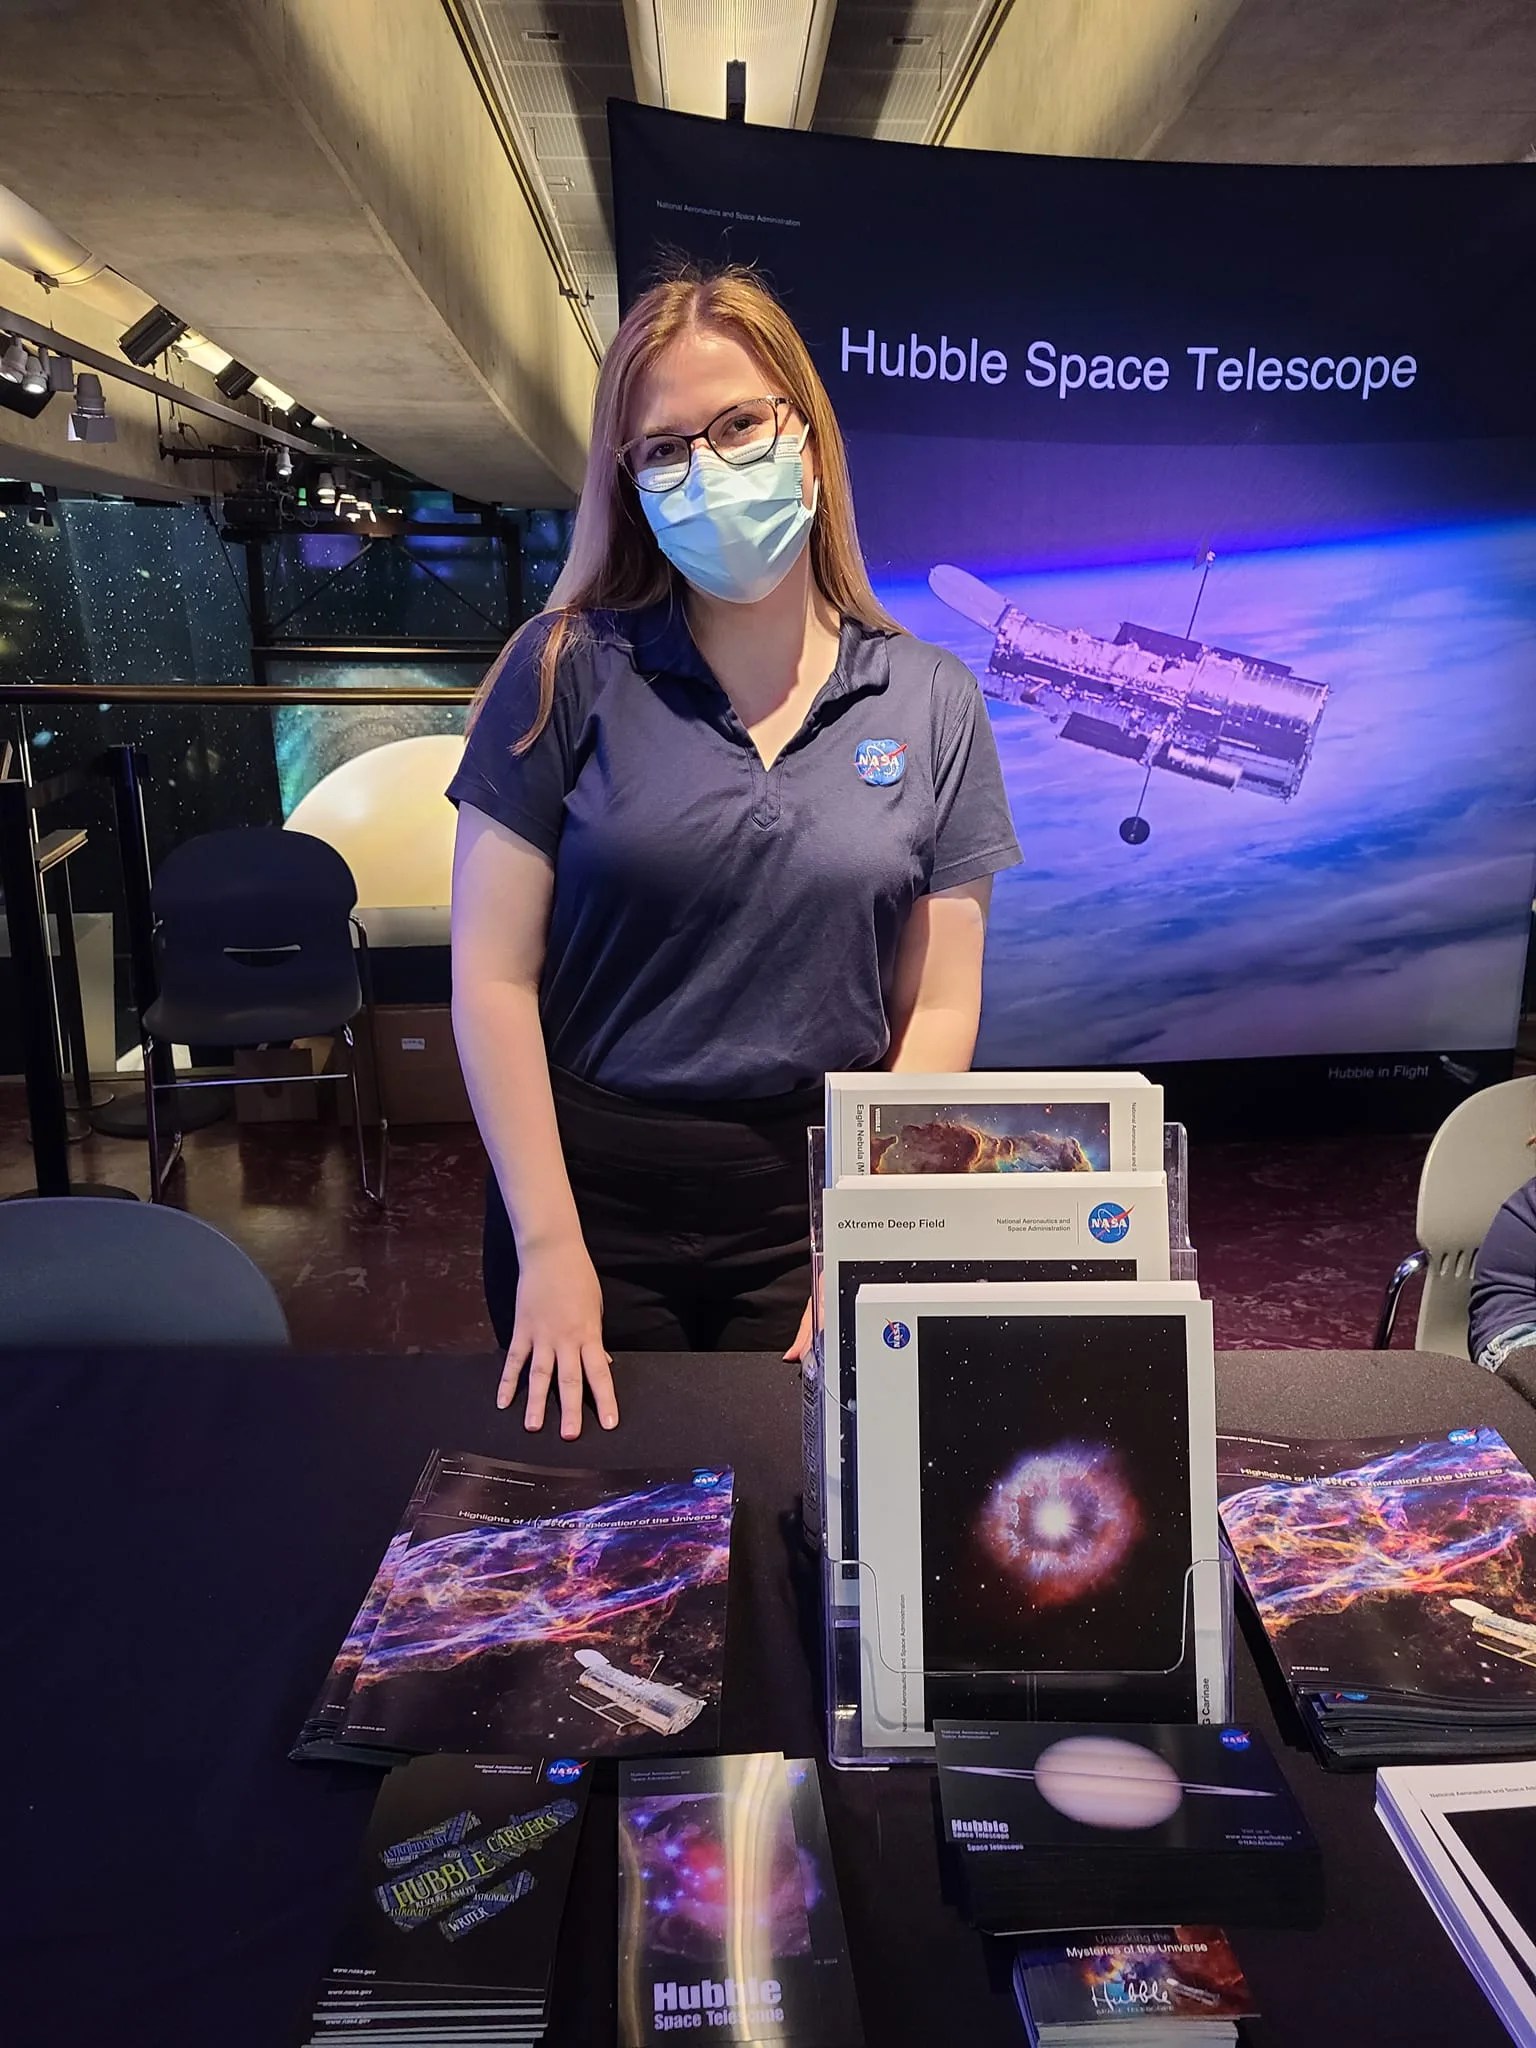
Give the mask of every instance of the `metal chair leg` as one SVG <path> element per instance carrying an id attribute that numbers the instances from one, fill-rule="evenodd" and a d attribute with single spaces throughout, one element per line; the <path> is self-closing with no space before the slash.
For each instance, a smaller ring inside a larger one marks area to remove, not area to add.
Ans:
<path id="1" fill-rule="evenodd" d="M 381 1211 L 387 1207 L 388 1126 L 383 1107 L 381 1088 L 376 1061 L 374 1067 L 374 1091 L 378 1117 L 378 1178 L 376 1187 L 369 1179 L 357 1067 L 357 1047 L 350 1023 L 342 1026 L 342 1038 L 347 1050 L 347 1065 L 359 1178 L 363 1195 Z"/>
<path id="2" fill-rule="evenodd" d="M 179 1117 L 175 1121 L 169 1156 L 161 1159 L 158 1090 L 154 1075 L 156 1042 L 146 1034 L 142 1040 L 145 1114 L 150 1180 L 150 1201 L 157 1204 L 163 1200 L 165 1187 L 182 1155 L 182 1134 Z"/>
<path id="3" fill-rule="evenodd" d="M 1393 1275 L 1386 1290 L 1373 1344 L 1373 1349 L 1382 1350 L 1390 1348 L 1402 1294 L 1409 1280 L 1427 1269 L 1430 1255 L 1421 1248 L 1400 1263 Z"/>

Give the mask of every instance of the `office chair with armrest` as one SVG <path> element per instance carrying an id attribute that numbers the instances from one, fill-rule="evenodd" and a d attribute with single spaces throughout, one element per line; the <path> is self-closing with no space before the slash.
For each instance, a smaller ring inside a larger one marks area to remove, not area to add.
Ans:
<path id="1" fill-rule="evenodd" d="M 1468 1311 L 1476 1254 L 1498 1209 L 1536 1170 L 1536 1159 L 1528 1142 L 1536 1131 L 1536 1079 L 1519 1078 L 1478 1091 L 1450 1113 L 1433 1138 L 1420 1177 L 1416 1227 L 1419 1248 L 1400 1264 L 1387 1287 L 1375 1337 L 1375 1349 L 1389 1348 L 1403 1288 L 1416 1273 L 1424 1276 L 1415 1343 L 1418 1350 L 1468 1357 Z"/>

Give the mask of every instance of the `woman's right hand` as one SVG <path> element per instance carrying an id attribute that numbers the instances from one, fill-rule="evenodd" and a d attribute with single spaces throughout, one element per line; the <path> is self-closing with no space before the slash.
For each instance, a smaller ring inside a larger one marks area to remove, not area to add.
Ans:
<path id="1" fill-rule="evenodd" d="M 525 1365 L 529 1369 L 524 1426 L 533 1432 L 543 1427 L 551 1381 L 558 1380 L 562 1438 L 573 1439 L 581 1433 L 583 1384 L 590 1385 L 601 1427 L 612 1430 L 618 1424 L 618 1408 L 610 1368 L 612 1362 L 602 1337 L 602 1298 L 599 1280 L 585 1245 L 579 1242 L 520 1254 L 515 1326 L 497 1393 L 497 1407 L 510 1407 Z"/>

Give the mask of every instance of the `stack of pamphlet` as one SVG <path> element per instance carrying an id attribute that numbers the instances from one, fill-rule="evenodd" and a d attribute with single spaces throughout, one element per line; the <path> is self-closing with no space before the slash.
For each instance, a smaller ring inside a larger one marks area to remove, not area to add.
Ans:
<path id="1" fill-rule="evenodd" d="M 647 2048 L 679 2036 L 836 2048 L 859 2048 L 862 2036 L 815 1762 L 762 1754 L 624 1764 L 619 1773 L 619 2035 L 622 2048 Z"/>
<path id="2" fill-rule="evenodd" d="M 1324 1442 L 1223 1435 L 1218 1445 L 1222 1521 L 1244 1585 L 1324 1762 L 1344 1767 L 1418 1758 L 1505 1757 L 1536 1751 L 1536 1482 L 1495 1429 L 1467 1427 L 1434 1436 Z"/>
<path id="3" fill-rule="evenodd" d="M 1184 1924 L 1279 1925 L 1313 1925 L 1321 1911 L 1322 1881 L 1319 1849 L 1261 1736 L 1248 1727 L 1128 1726 L 938 1723 L 936 1734 L 944 1841 L 967 1916 L 980 1928 L 997 1933 L 1133 1925 L 1173 1918 Z"/>
<path id="4" fill-rule="evenodd" d="M 516 2048 L 539 2041 L 545 2031 L 551 1973 L 592 1766 L 577 1760 L 434 1756 L 417 1760 L 389 1774 L 376 1802 L 351 1907 L 314 2009 L 310 2048 L 349 2042 Z"/>
<path id="5" fill-rule="evenodd" d="M 493 1744 L 581 1754 L 713 1749 L 718 1740 L 734 1481 L 729 1469 L 622 1472 L 563 1471 L 434 1451 L 291 1754 L 298 1758 L 337 1758 L 388 1765 L 410 1754 L 483 1751 Z"/>
<path id="6" fill-rule="evenodd" d="M 1377 1780 L 1377 1812 L 1440 1920 L 1516 2043 L 1536 2048 L 1536 1766 L 1530 1763 L 1439 1768 L 1413 1767 L 1381 1770 Z"/>
<path id="7" fill-rule="evenodd" d="M 1225 1716 L 1225 1604 L 1216 1515 L 1211 1311 L 1192 1282 L 866 1285 L 859 1292 L 857 1361 L 860 1701 L 866 1748 L 931 1747 L 935 1717 L 1215 1721 Z"/>
<path id="8" fill-rule="evenodd" d="M 1014 1987 L 1032 2048 L 1112 2048 L 1204 2048 L 1237 2041 L 1237 2021 L 1258 2016 L 1244 1974 L 1223 1931 L 1209 1926 L 1164 1926 L 1077 1933 L 1057 1945 L 1022 1947 L 1014 1964 Z"/>

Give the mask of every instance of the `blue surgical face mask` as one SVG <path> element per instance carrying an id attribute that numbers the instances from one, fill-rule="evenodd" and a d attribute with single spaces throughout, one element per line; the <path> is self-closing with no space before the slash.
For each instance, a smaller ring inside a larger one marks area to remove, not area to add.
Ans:
<path id="1" fill-rule="evenodd" d="M 750 604 L 770 595 L 794 565 L 806 545 L 816 506 L 803 502 L 803 435 L 799 444 L 781 439 L 773 457 L 735 468 L 706 447 L 695 448 L 689 473 L 683 483 L 667 493 L 640 493 L 645 515 L 663 554 L 691 586 L 731 603 Z"/>

